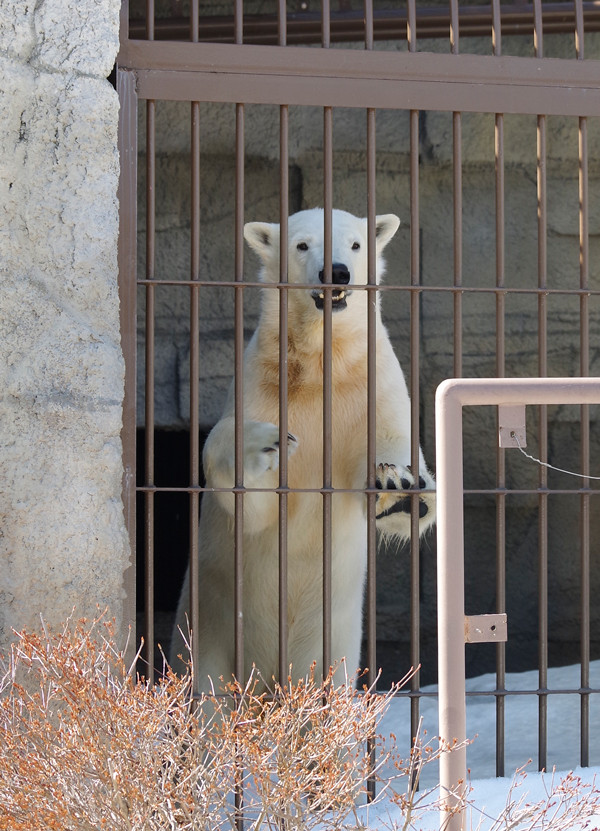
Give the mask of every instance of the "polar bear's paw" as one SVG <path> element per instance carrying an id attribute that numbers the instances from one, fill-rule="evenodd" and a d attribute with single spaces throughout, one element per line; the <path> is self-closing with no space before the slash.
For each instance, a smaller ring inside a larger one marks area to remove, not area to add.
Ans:
<path id="1" fill-rule="evenodd" d="M 377 467 L 376 476 L 376 488 L 387 491 L 377 495 L 376 518 L 382 531 L 407 537 L 410 533 L 410 519 L 412 500 L 411 491 L 415 489 L 424 490 L 435 489 L 435 484 L 431 476 L 427 473 L 419 475 L 417 482 L 409 466 L 397 466 L 393 464 L 380 463 Z M 435 495 L 431 493 L 422 493 L 419 498 L 418 506 L 419 514 L 419 524 L 421 533 L 432 524 L 435 518 Z"/>
<path id="2" fill-rule="evenodd" d="M 244 429 L 244 466 L 245 476 L 249 478 L 255 478 L 268 471 L 278 469 L 280 452 L 279 428 L 271 423 L 257 422 L 246 422 Z M 293 454 L 297 448 L 298 442 L 294 435 L 288 432 L 287 445 L 288 455 Z"/>

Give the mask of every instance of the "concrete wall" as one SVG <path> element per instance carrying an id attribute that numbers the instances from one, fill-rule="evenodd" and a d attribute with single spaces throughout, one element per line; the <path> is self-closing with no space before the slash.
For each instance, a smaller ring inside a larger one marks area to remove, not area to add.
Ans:
<path id="1" fill-rule="evenodd" d="M 201 108 L 201 237 L 202 279 L 222 280 L 233 278 L 235 107 L 203 104 Z M 190 209 L 189 104 L 157 103 L 157 277 L 186 279 L 189 274 Z M 430 111 L 421 115 L 420 209 L 422 282 L 428 286 L 449 287 L 453 280 L 452 115 Z M 470 289 L 495 286 L 494 124 L 493 115 L 463 115 L 463 284 Z M 506 235 L 506 286 L 537 287 L 536 116 L 505 116 Z M 554 288 L 579 288 L 577 119 L 548 118 L 548 285 Z M 535 663 L 537 622 L 537 500 L 523 497 L 508 500 L 509 609 L 513 668 Z M 157 426 L 169 431 L 187 429 L 189 401 L 189 297 L 186 288 L 161 288 L 156 291 Z M 410 229 L 408 113 L 389 111 L 377 113 L 377 211 L 398 213 L 402 220 L 400 230 L 386 251 L 389 285 L 409 284 Z M 579 544 L 579 497 L 555 496 L 550 499 L 550 584 L 551 628 L 558 660 L 578 640 Z M 233 368 L 233 292 L 217 286 L 201 290 L 201 420 L 207 430 L 218 419 Z M 279 109 L 247 105 L 245 118 L 246 180 L 246 220 L 276 220 L 278 213 Z M 422 294 L 420 383 L 424 450 L 434 465 L 433 399 L 437 384 L 453 374 L 453 302 L 451 293 Z M 334 110 L 334 205 L 362 215 L 366 213 L 366 117 L 362 111 Z M 290 108 L 290 210 L 322 204 L 322 112 L 317 108 Z M 495 507 L 493 497 L 477 496 L 467 498 L 468 612 L 494 611 Z M 496 372 L 495 301 L 493 294 L 468 293 L 463 296 L 463 375 L 492 376 Z M 382 553 L 379 562 L 379 637 L 390 642 L 407 640 L 409 561 L 405 550 Z M 506 299 L 506 375 L 538 375 L 538 298 L 523 293 Z M 551 375 L 579 374 L 579 298 L 548 298 L 548 370 Z M 466 415 L 466 488 L 495 487 L 495 424 L 492 412 L 481 410 Z M 579 408 L 550 409 L 551 459 L 562 467 L 577 468 L 579 454 Z M 599 124 L 590 118 L 590 281 L 597 288 L 600 273 Z M 403 367 L 409 368 L 409 302 L 407 293 L 386 294 L 383 313 Z M 422 546 L 423 638 L 432 646 L 435 636 L 435 538 Z M 538 468 L 512 453 L 507 456 L 509 483 L 516 487 L 536 487 Z M 572 37 L 545 37 L 545 55 L 559 57 L 573 56 Z M 245 328 L 250 334 L 257 322 L 258 299 L 250 288 L 244 294 Z M 504 39 L 503 54 L 531 54 L 531 44 L 522 39 Z M 594 591 L 599 589 L 598 521 L 592 520 Z M 591 299 L 591 343 L 600 335 L 597 297 Z M 144 120 L 141 111 L 140 204 L 144 205 Z M 489 41 L 463 41 L 462 51 L 490 52 Z M 539 441 L 534 410 L 530 414 L 529 443 L 535 454 Z M 598 36 L 587 35 L 586 56 L 600 56 Z M 140 274 L 144 275 L 144 210 L 140 214 Z M 577 487 L 578 482 L 551 475 L 550 487 Z M 143 344 L 144 292 L 140 293 L 140 348 Z M 432 40 L 420 48 L 447 51 L 447 44 Z M 248 252 L 245 271 L 252 277 L 257 263 Z M 600 373 L 600 361 L 594 348 L 590 373 Z M 164 555 L 170 572 L 177 557 L 172 548 Z M 595 442 L 592 463 L 600 472 L 600 453 Z M 143 385 L 139 384 L 139 413 L 143 419 Z M 404 49 L 404 44 L 385 44 L 383 48 Z M 593 410 L 593 436 L 599 415 Z"/>
<path id="2" fill-rule="evenodd" d="M 117 283 L 118 179 L 117 133 L 118 99 L 108 80 L 118 48 L 119 0 L 41 0 L 35 3 L 8 2 L 0 5 L 0 212 L 0 425 L 0 652 L 5 648 L 13 628 L 38 625 L 40 613 L 49 623 L 60 623 L 75 607 L 77 616 L 95 614 L 97 605 L 123 622 L 123 578 L 129 555 L 120 496 L 122 471 L 120 433 L 123 378 Z"/>

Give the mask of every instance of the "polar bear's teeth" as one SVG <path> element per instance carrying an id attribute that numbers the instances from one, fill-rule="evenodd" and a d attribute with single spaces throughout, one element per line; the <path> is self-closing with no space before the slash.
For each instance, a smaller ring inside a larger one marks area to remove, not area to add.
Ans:
<path id="1" fill-rule="evenodd" d="M 334 296 L 332 293 L 332 298 L 333 302 L 335 302 L 344 299 L 346 296 L 346 292 L 343 290 L 339 290 Z M 325 293 L 321 292 L 318 295 L 319 299 L 325 300 L 324 299 L 324 294 Z"/>
<path id="2" fill-rule="evenodd" d="M 334 294 L 332 291 L 331 296 L 332 302 L 334 305 L 339 302 L 346 298 L 346 290 L 336 290 Z M 319 292 L 318 294 L 312 295 L 320 300 L 324 301 L 325 297 L 325 292 Z"/>

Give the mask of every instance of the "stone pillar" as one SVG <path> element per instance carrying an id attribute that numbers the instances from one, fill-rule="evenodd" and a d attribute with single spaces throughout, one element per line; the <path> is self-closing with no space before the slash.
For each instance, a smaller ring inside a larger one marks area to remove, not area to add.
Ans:
<path id="1" fill-rule="evenodd" d="M 122 463 L 120 434 L 124 367 L 120 344 L 117 256 L 118 211 L 117 94 L 107 80 L 118 50 L 119 0 L 39 0 L 35 3 L 6 2 L 0 6 L 0 189 L 0 606 L 0 652 L 4 651 L 14 628 L 39 626 L 40 614 L 50 625 L 58 625 L 75 608 L 77 618 L 107 608 L 124 635 L 124 575 L 130 556 L 121 500 Z"/>

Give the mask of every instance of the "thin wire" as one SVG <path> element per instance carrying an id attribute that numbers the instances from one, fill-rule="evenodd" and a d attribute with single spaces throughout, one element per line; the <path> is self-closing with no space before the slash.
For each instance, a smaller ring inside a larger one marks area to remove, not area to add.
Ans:
<path id="1" fill-rule="evenodd" d="M 521 446 L 517 434 L 513 431 L 511 431 L 510 435 L 516 442 L 518 448 L 524 456 L 544 467 L 573 476 L 586 479 L 600 480 L 600 476 L 592 476 L 588 474 L 581 474 L 554 466 L 546 462 L 544 462 L 526 452 Z"/>

